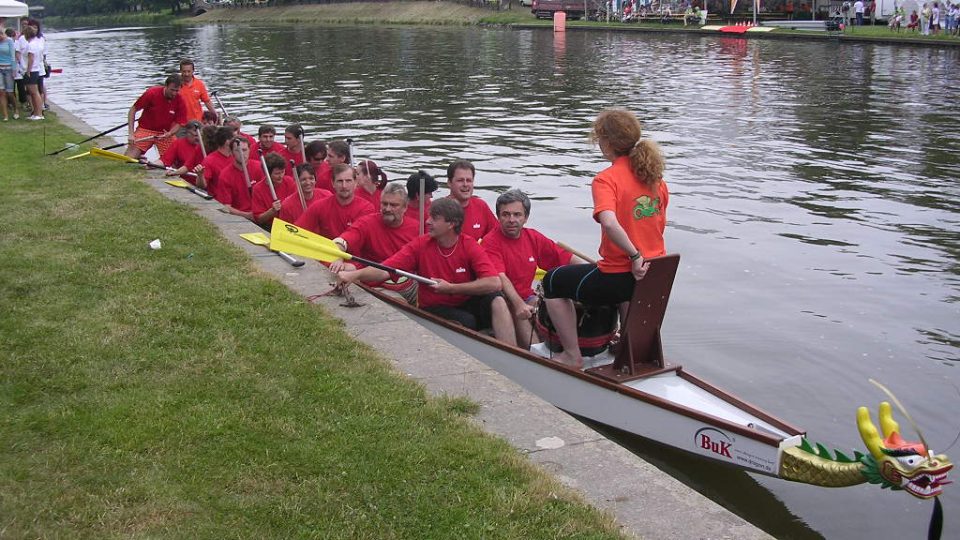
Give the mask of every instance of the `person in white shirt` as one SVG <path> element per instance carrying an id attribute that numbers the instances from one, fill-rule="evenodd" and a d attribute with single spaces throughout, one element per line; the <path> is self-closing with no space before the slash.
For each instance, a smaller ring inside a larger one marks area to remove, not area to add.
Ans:
<path id="1" fill-rule="evenodd" d="M 26 56 L 26 63 L 24 71 L 24 84 L 28 93 L 33 110 L 33 114 L 28 118 L 31 120 L 43 120 L 43 107 L 42 98 L 39 92 L 38 85 L 41 78 L 42 62 L 42 44 L 36 37 L 36 29 L 31 26 L 27 26 L 24 30 L 23 34 L 27 42 L 26 53 L 22 56 Z"/>
<path id="2" fill-rule="evenodd" d="M 856 19 L 856 26 L 863 26 L 864 12 L 864 4 L 862 0 L 856 0 L 853 6 Z"/>

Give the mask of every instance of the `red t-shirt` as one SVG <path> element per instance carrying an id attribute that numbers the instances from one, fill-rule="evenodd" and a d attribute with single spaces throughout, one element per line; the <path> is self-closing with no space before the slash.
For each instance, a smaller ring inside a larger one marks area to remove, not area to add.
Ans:
<path id="1" fill-rule="evenodd" d="M 332 168 L 326 160 L 323 160 L 319 166 L 315 169 L 316 177 L 316 184 L 317 188 L 326 190 L 332 193 L 334 191 L 332 182 L 333 178 Z"/>
<path id="2" fill-rule="evenodd" d="M 335 195 L 311 204 L 295 223 L 299 227 L 303 228 L 331 239 L 340 236 L 355 221 L 363 216 L 374 212 L 372 206 L 366 201 L 355 196 L 348 205 L 341 205 Z"/>
<path id="3" fill-rule="evenodd" d="M 251 209 L 256 220 L 274 205 L 268 182 L 271 180 L 267 179 L 254 185 Z M 280 184 L 274 184 L 274 188 L 278 199 L 282 201 L 292 194 L 296 192 L 296 186 L 292 177 L 288 176 L 284 176 Z"/>
<path id="4" fill-rule="evenodd" d="M 223 204 L 245 212 L 251 211 L 252 205 L 252 198 L 251 191 L 247 189 L 246 182 L 242 169 L 238 168 L 235 162 L 221 170 L 219 177 L 219 184 L 216 196 L 217 200 Z M 247 163 L 247 169 L 252 187 L 264 178 L 264 174 L 258 162 L 250 159 Z"/>
<path id="5" fill-rule="evenodd" d="M 278 216 L 280 219 L 289 223 L 295 223 L 304 212 L 299 196 L 296 190 L 293 194 L 287 197 L 283 200 L 280 212 Z M 332 196 L 328 191 L 315 189 L 311 198 L 306 200 L 308 206 Z"/>
<path id="6" fill-rule="evenodd" d="M 280 155 L 284 159 L 284 163 L 286 168 L 285 173 L 287 175 L 294 176 L 293 169 L 290 164 L 290 160 L 293 160 L 295 164 L 299 165 L 299 164 L 303 163 L 303 158 L 301 153 L 290 153 L 284 145 L 275 143 L 271 148 L 270 152 L 265 152 L 265 156 L 271 152 L 274 152 Z"/>
<path id="7" fill-rule="evenodd" d="M 382 196 L 383 190 L 381 189 L 377 189 L 372 193 L 367 192 L 366 190 L 358 186 L 355 192 L 355 196 L 367 200 L 378 212 L 380 207 L 380 200 Z"/>
<path id="8" fill-rule="evenodd" d="M 464 221 L 461 232 L 478 240 L 482 238 L 491 231 L 499 228 L 499 223 L 495 216 L 487 204 L 483 200 L 476 196 L 472 196 L 466 207 L 463 207 L 464 213 Z"/>
<path id="9" fill-rule="evenodd" d="M 386 226 L 378 212 L 361 217 L 339 236 L 347 242 L 347 249 L 351 254 L 377 262 L 381 262 L 396 253 L 405 245 L 417 237 L 419 233 L 416 220 L 405 218 L 399 227 L 394 228 Z"/>
<path id="10" fill-rule="evenodd" d="M 483 248 L 471 237 L 461 234 L 455 247 L 441 251 L 437 242 L 428 235 L 422 235 L 405 245 L 395 254 L 384 261 L 385 265 L 421 275 L 430 278 L 440 278 L 452 283 L 467 283 L 481 278 L 495 277 L 499 274 Z M 418 288 L 420 307 L 449 306 L 458 306 L 469 299 L 470 295 L 450 295 L 437 293 L 429 286 L 422 285 Z"/>
<path id="11" fill-rule="evenodd" d="M 250 148 L 250 154 L 251 158 L 259 160 L 260 155 L 259 152 L 261 148 L 259 142 L 254 142 Z M 276 152 L 283 147 L 283 145 L 275 142 L 269 149 L 263 149 L 264 156 L 265 156 L 272 152 Z"/>
<path id="12" fill-rule="evenodd" d="M 629 156 L 622 156 L 614 161 L 612 165 L 598 174 L 593 180 L 591 185 L 594 203 L 593 217 L 596 221 L 600 212 L 608 210 L 615 213 L 618 222 L 645 259 L 666 254 L 663 237 L 666 221 L 666 211 L 669 200 L 669 193 L 666 183 L 661 180 L 652 190 L 645 184 L 637 180 L 630 166 Z M 599 251 L 602 258 L 598 263 L 600 271 L 608 273 L 630 272 L 631 262 L 628 254 L 614 244 L 606 235 L 602 233 Z"/>
<path id="13" fill-rule="evenodd" d="M 506 275 L 521 298 L 525 300 L 534 294 L 532 286 L 537 267 L 547 270 L 569 263 L 572 254 L 560 248 L 557 244 L 534 229 L 523 228 L 519 238 L 513 239 L 504 235 L 499 227 L 485 236 L 481 244 L 498 270 Z"/>
<path id="14" fill-rule="evenodd" d="M 161 157 L 161 162 L 168 167 L 178 168 L 182 166 L 186 166 L 189 172 L 191 170 L 203 161 L 203 157 L 201 148 L 199 144 L 191 144 L 186 137 L 176 139 L 173 143 Z M 181 178 L 195 185 L 197 177 L 189 175 L 181 175 Z"/>
<path id="15" fill-rule="evenodd" d="M 165 99 L 163 86 L 156 86 L 148 89 L 138 98 L 134 105 L 135 109 L 142 112 L 137 126 L 154 131 L 168 131 L 174 123 L 181 125 L 186 124 L 186 108 L 182 97 L 178 94 L 172 100 Z"/>
<path id="16" fill-rule="evenodd" d="M 419 210 L 419 203 L 414 204 L 414 201 L 408 201 L 408 206 L 405 215 L 405 220 L 408 219 L 416 223 L 420 219 Z M 431 201 L 427 201 L 424 206 L 423 223 L 425 224 L 430 212 Z M 427 231 L 426 227 L 424 227 L 424 231 Z"/>
<path id="17" fill-rule="evenodd" d="M 234 160 L 232 156 L 225 155 L 219 151 L 210 152 L 203 161 L 203 173 L 206 184 L 206 191 L 210 194 L 216 197 L 219 189 L 219 179 L 221 171 L 225 168 L 231 166 Z"/>

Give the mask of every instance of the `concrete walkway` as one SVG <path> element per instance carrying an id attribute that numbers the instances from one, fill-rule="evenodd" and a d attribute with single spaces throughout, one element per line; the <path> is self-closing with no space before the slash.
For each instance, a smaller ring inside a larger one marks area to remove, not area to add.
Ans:
<path id="1" fill-rule="evenodd" d="M 770 536 L 556 408 L 528 392 L 475 359 L 454 348 L 396 310 L 358 289 L 353 292 L 361 308 L 340 307 L 343 298 L 325 297 L 319 301 L 328 312 L 342 320 L 348 333 L 381 353 L 399 373 L 419 381 L 432 395 L 466 396 L 481 406 L 474 420 L 488 433 L 501 437 L 568 486 L 580 491 L 589 503 L 612 514 L 626 533 L 648 539 L 770 539 Z M 248 221 L 219 211 L 220 203 L 204 200 L 186 190 L 169 186 L 161 178 L 144 173 L 144 181 L 166 197 L 193 208 L 200 215 L 218 227 L 226 240 L 248 253 L 256 266 L 304 297 L 327 292 L 334 278 L 324 267 L 312 261 L 297 270 L 265 248 L 248 243 L 238 235 L 262 230 Z M 52 107 L 61 122 L 82 133 L 95 134 L 95 130 L 60 107 Z"/>

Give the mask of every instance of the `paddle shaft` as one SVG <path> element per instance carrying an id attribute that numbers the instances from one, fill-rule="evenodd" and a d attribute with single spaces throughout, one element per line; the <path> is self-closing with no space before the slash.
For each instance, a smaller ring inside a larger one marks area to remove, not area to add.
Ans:
<path id="1" fill-rule="evenodd" d="M 103 136 L 114 132 L 128 125 L 126 121 L 124 123 L 115 127 L 97 134 L 75 144 L 56 151 L 46 155 L 50 156 L 56 155 L 76 146 L 90 141 Z"/>
<path id="2" fill-rule="evenodd" d="M 163 165 L 157 164 L 150 162 L 145 162 L 144 165 L 149 168 L 154 169 L 160 169 L 168 171 L 173 171 L 177 170 L 177 169 Z M 182 176 L 197 177 L 197 174 L 192 172 L 185 172 Z"/>
<path id="3" fill-rule="evenodd" d="M 217 102 L 217 103 L 221 110 L 224 116 L 225 117 L 229 116 L 222 102 L 218 96 L 219 90 L 212 92 L 211 94 Z"/>
<path id="4" fill-rule="evenodd" d="M 270 173 L 269 169 L 266 163 L 264 155 L 262 149 L 259 149 L 260 159 L 265 175 L 266 175 L 265 180 L 266 181 L 273 201 L 277 201 L 278 199 L 276 192 Z"/>
<path id="5" fill-rule="evenodd" d="M 296 175 L 295 182 L 296 187 L 297 191 L 303 210 L 306 210 L 307 206 L 305 195 L 299 180 L 299 174 L 296 174 L 296 165 L 294 160 L 290 159 L 289 162 L 293 171 Z"/>
<path id="6" fill-rule="evenodd" d="M 385 265 L 366 259 L 345 253 L 347 255 L 349 255 L 349 259 L 371 267 L 377 268 L 384 271 L 397 274 L 417 281 L 424 284 L 432 286 L 437 285 L 436 281 L 419 275 Z"/>
<path id="7" fill-rule="evenodd" d="M 307 164 L 307 160 L 305 148 L 305 131 L 301 126 L 299 137 L 300 135 L 301 150 L 302 162 Z"/>
<path id="8" fill-rule="evenodd" d="M 596 260 L 562 242 L 557 242 L 557 245 L 561 248 L 577 256 L 587 262 L 591 264 L 595 264 Z"/>
<path id="9" fill-rule="evenodd" d="M 245 183 L 248 193 L 252 192 L 252 184 L 249 173 L 247 165 L 249 158 L 247 158 L 241 165 L 244 176 Z M 237 139 L 234 144 L 234 152 L 239 151 L 241 144 Z"/>

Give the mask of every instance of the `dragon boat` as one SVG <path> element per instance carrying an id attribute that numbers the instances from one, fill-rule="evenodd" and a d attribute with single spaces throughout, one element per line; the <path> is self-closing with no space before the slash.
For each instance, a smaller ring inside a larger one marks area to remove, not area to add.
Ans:
<path id="1" fill-rule="evenodd" d="M 831 450 L 807 438 L 806 432 L 705 381 L 664 357 L 660 330 L 681 256 L 675 254 L 651 259 L 647 274 L 634 290 L 616 353 L 607 350 L 586 359 L 582 370 L 550 360 L 548 349 L 533 347 L 530 351 L 506 345 L 491 337 L 428 313 L 385 291 L 362 285 L 363 289 L 453 345 L 562 410 L 699 456 L 761 474 L 818 486 L 839 487 L 869 483 L 893 490 L 902 490 L 920 499 L 939 497 L 953 465 L 946 455 L 935 455 L 923 440 L 915 442 L 904 439 L 889 402 L 881 402 L 878 412 L 879 432 L 866 407 L 860 407 L 856 413 L 857 427 L 867 452 Z M 274 222 L 271 248 L 315 258 L 325 239 L 290 224 Z M 933 515 L 942 515 L 938 501 Z"/>

